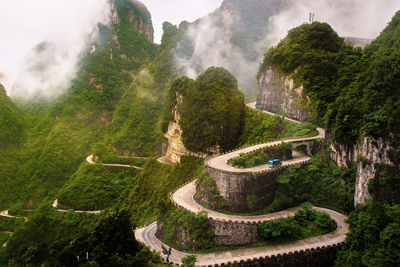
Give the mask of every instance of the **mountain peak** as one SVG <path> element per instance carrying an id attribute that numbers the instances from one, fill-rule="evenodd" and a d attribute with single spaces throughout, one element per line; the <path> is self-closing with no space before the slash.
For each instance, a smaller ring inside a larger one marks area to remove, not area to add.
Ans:
<path id="1" fill-rule="evenodd" d="M 151 15 L 146 6 L 142 2 L 135 0 L 111 0 L 112 18 L 112 22 L 115 26 L 115 24 L 120 25 L 121 21 L 128 22 L 138 31 L 146 37 L 150 42 L 154 43 L 154 31 L 152 23 Z M 120 9 L 120 7 L 124 7 L 124 10 Z"/>

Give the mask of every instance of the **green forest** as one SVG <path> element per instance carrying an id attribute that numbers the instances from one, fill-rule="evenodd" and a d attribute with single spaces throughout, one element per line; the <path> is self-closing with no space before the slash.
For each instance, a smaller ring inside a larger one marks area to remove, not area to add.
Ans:
<path id="1" fill-rule="evenodd" d="M 172 204 L 169 195 L 182 185 L 197 179 L 212 191 L 213 197 L 223 203 L 213 180 L 204 172 L 204 159 L 191 156 L 182 156 L 179 165 L 162 164 L 157 159 L 165 153 L 167 140 L 164 136 L 169 124 L 174 121 L 173 111 L 176 106 L 180 114 L 179 126 L 182 130 L 182 140 L 186 148 L 194 152 L 210 153 L 213 147 L 223 152 L 290 137 L 316 136 L 316 125 L 309 123 L 295 123 L 246 107 L 243 87 L 239 88 L 237 79 L 223 67 L 210 67 L 194 80 L 182 75 L 175 64 L 175 57 L 186 37 L 188 22 L 178 26 L 164 22 L 161 44 L 154 44 L 137 24 L 153 29 L 151 15 L 140 2 L 127 0 L 114 0 L 119 23 L 108 25 L 99 24 L 95 53 L 88 53 L 80 60 L 77 73 L 65 94 L 54 100 L 37 99 L 32 101 L 11 98 L 0 84 L 0 211 L 7 210 L 12 217 L 0 216 L 0 266 L 163 266 L 160 256 L 135 240 L 133 228 L 149 225 L 156 220 L 161 224 L 157 233 L 167 245 L 193 253 L 237 249 L 242 247 L 216 247 L 208 215 L 202 212 L 195 215 Z M 285 38 L 267 51 L 260 65 L 258 77 L 268 68 L 276 68 L 281 75 L 290 76 L 296 84 L 301 84 L 310 100 L 307 107 L 313 111 L 312 121 L 325 128 L 328 138 L 313 143 L 311 161 L 286 167 L 276 180 L 276 190 L 272 203 L 256 213 L 271 213 L 303 205 L 294 216 L 265 222 L 257 227 L 262 242 L 247 247 L 297 240 L 330 232 L 336 227 L 329 215 L 311 210 L 311 205 L 328 208 L 348 215 L 349 233 L 332 266 L 396 266 L 400 264 L 400 135 L 400 11 L 365 50 L 348 45 L 327 23 L 317 22 L 302 25 L 290 30 Z M 388 162 L 375 165 L 361 155 L 346 168 L 339 167 L 330 157 L 330 145 L 334 143 L 357 148 L 365 136 L 389 143 Z M 230 164 L 243 168 L 261 165 L 273 157 L 287 159 L 280 152 L 290 150 L 290 143 L 260 150 L 233 159 Z M 369 201 L 354 208 L 354 197 L 359 167 L 369 165 L 377 171 L 377 177 L 368 183 Z M 101 163 L 134 165 L 140 168 L 106 167 Z M 99 159 L 93 164 L 86 161 L 89 154 Z M 186 266 L 192 266 L 195 257 L 188 256 Z M 56 210 L 51 205 L 57 198 L 59 204 Z M 98 215 L 78 211 L 101 211 Z M 190 241 L 180 236 L 186 231 Z M 178 104 L 177 95 L 182 96 L 183 102 Z"/>
<path id="2" fill-rule="evenodd" d="M 259 73 L 269 67 L 276 67 L 282 74 L 291 76 L 295 82 L 302 84 L 311 100 L 311 104 L 314 111 L 314 118 L 322 123 L 334 142 L 348 146 L 357 145 L 359 140 L 369 135 L 377 140 L 381 138 L 389 143 L 394 148 L 398 147 L 400 139 L 398 134 L 400 123 L 399 119 L 400 97 L 398 72 L 399 56 L 400 12 L 397 12 L 388 25 L 374 41 L 363 50 L 346 44 L 328 24 L 317 22 L 302 25 L 289 31 L 287 37 L 266 53 Z M 389 153 L 390 164 L 377 163 L 378 177 L 370 181 L 368 188 L 373 197 L 365 204 L 353 210 L 350 197 L 341 199 L 342 207 L 336 207 L 340 210 L 344 208 L 350 213 L 349 221 L 351 230 L 345 245 L 340 252 L 335 266 L 394 266 L 399 264 L 399 250 L 397 244 L 394 215 L 398 202 L 398 191 L 396 187 L 399 177 L 398 149 L 392 149 Z M 279 178 L 277 182 L 286 184 L 291 168 Z M 358 164 L 372 164 L 360 155 Z M 277 204 L 281 194 L 279 188 L 275 199 Z M 293 177 L 299 174 L 293 173 Z"/>

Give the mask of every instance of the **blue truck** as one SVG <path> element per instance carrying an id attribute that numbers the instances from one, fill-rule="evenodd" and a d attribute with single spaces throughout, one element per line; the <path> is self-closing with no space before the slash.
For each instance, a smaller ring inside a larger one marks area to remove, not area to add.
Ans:
<path id="1" fill-rule="evenodd" d="M 255 106 L 257 110 L 262 111 L 263 110 L 262 106 L 258 105 Z"/>
<path id="2" fill-rule="evenodd" d="M 280 159 L 275 159 L 273 160 L 269 160 L 268 163 L 269 167 L 272 168 L 278 167 L 282 165 L 282 163 Z"/>

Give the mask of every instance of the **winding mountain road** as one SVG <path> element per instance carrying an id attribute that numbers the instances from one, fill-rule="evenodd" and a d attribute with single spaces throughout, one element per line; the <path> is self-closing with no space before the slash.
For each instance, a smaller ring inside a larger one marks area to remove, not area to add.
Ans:
<path id="1" fill-rule="evenodd" d="M 204 207 L 199 204 L 194 200 L 194 196 L 196 192 L 196 186 L 197 180 L 195 180 L 190 183 L 180 188 L 171 195 L 171 201 L 181 208 L 189 211 L 196 214 L 201 211 L 205 211 L 208 213 L 208 217 L 215 220 L 224 221 L 240 222 L 249 223 L 261 223 L 268 220 L 271 220 L 289 216 L 294 216 L 297 208 L 292 208 L 282 211 L 270 214 L 253 216 L 245 216 L 225 214 L 208 209 Z"/>
<path id="2" fill-rule="evenodd" d="M 345 221 L 348 218 L 344 215 L 329 209 L 317 207 L 312 208 L 316 210 L 326 212 L 337 223 L 337 229 L 327 234 L 291 242 L 254 248 L 248 248 L 222 252 L 196 254 L 197 258 L 196 266 L 208 266 L 226 264 L 236 261 L 238 262 L 257 259 L 261 257 L 267 257 L 285 253 L 291 253 L 308 249 L 316 249 L 321 247 L 340 244 L 345 241 L 349 228 Z M 206 211 L 209 218 L 221 221 L 228 221 L 244 223 L 261 223 L 265 221 L 289 216 L 293 216 L 297 208 L 293 208 L 278 212 L 264 215 L 252 216 L 246 216 L 225 214 L 207 209 L 199 204 L 193 199 L 196 192 L 196 180 L 183 186 L 174 192 L 171 196 L 171 201 L 180 208 L 185 209 L 195 214 L 201 211 Z M 319 134 L 313 137 L 289 138 L 279 141 L 260 144 L 235 151 L 222 155 L 209 158 L 205 160 L 205 164 L 213 168 L 225 171 L 236 172 L 240 173 L 245 172 L 255 172 L 264 171 L 270 169 L 268 165 L 264 165 L 251 168 L 243 169 L 236 168 L 227 164 L 228 160 L 238 156 L 242 153 L 247 153 L 260 148 L 276 145 L 283 142 L 298 141 L 306 141 L 313 140 L 325 137 L 325 131 L 321 128 L 317 128 Z M 148 246 L 153 250 L 161 253 L 163 244 L 155 235 L 158 223 L 154 222 L 146 227 L 135 229 L 135 236 L 138 241 Z M 310 157 L 294 152 L 292 160 L 283 162 L 283 166 L 304 162 L 310 160 Z M 182 258 L 189 254 L 173 249 L 169 261 L 178 264 L 182 264 Z M 255 102 L 246 104 L 251 108 L 255 108 Z M 297 123 L 301 122 L 290 119 L 286 119 Z M 272 113 L 263 111 L 270 114 L 277 115 Z"/>
<path id="3" fill-rule="evenodd" d="M 344 242 L 349 231 L 348 224 L 344 221 L 348 218 L 344 215 L 329 209 L 317 207 L 312 208 L 326 213 L 337 223 L 337 229 L 327 234 L 300 240 L 273 245 L 251 248 L 247 248 L 230 251 L 196 254 L 197 259 L 196 266 L 205 266 L 227 264 L 228 262 L 253 260 L 262 257 L 266 257 L 309 249 L 314 249 L 325 246 L 340 244 Z M 292 208 L 282 211 L 265 215 L 253 216 L 230 215 L 212 211 L 198 204 L 193 198 L 196 191 L 196 180 L 177 190 L 171 197 L 172 201 L 181 208 L 186 209 L 195 214 L 201 211 L 208 211 L 208 217 L 216 220 L 249 223 L 260 223 L 264 221 L 271 220 L 294 215 L 297 208 Z M 159 240 L 155 235 L 158 223 L 154 222 L 146 227 L 135 229 L 135 236 L 136 240 L 148 246 L 154 251 L 162 253 L 162 246 L 168 247 Z M 178 264 L 182 264 L 182 258 L 190 254 L 172 249 L 169 261 Z"/>
<path id="4" fill-rule="evenodd" d="M 286 138 L 279 141 L 270 142 L 256 145 L 248 147 L 225 154 L 218 156 L 210 157 L 205 160 L 206 165 L 215 169 L 232 172 L 241 173 L 262 172 L 271 169 L 267 164 L 250 168 L 246 168 L 240 169 L 229 165 L 228 162 L 231 159 L 240 156 L 240 154 L 244 154 L 263 148 L 278 145 L 284 142 L 290 142 L 294 141 L 298 142 L 303 141 L 308 141 L 325 138 L 325 130 L 321 128 L 317 128 L 318 135 L 311 137 Z M 309 156 L 293 151 L 293 159 L 282 162 L 282 166 L 287 166 L 292 165 L 298 163 L 302 163 L 311 160 Z M 255 102 L 251 102 L 246 105 L 251 108 L 255 108 Z M 294 120 L 285 118 L 285 119 L 293 122 L 300 123 L 299 121 Z M 277 115 L 269 112 L 262 111 L 269 114 Z"/>
<path id="5" fill-rule="evenodd" d="M 26 217 L 21 217 L 23 216 L 18 217 L 18 216 L 9 215 L 8 210 L 4 210 L 0 212 L 0 216 L 10 218 L 23 218 L 26 223 L 29 219 Z"/>
<path id="6" fill-rule="evenodd" d="M 53 209 L 54 208 L 58 210 L 56 211 L 63 212 L 68 212 L 81 213 L 94 214 L 98 214 L 102 211 L 100 210 L 91 211 L 77 210 L 72 210 L 74 211 L 70 210 L 62 209 L 58 209 L 57 208 L 58 206 L 58 199 L 55 199 L 52 205 Z"/>
<path id="7" fill-rule="evenodd" d="M 141 170 L 144 168 L 132 165 L 117 164 L 113 164 L 103 163 L 102 165 L 106 167 L 118 167 L 129 168 L 133 168 Z M 89 155 L 86 159 L 86 161 L 90 164 L 96 164 L 94 160 L 93 159 L 94 155 Z M 131 157 L 134 158 L 140 158 L 138 157 Z"/>

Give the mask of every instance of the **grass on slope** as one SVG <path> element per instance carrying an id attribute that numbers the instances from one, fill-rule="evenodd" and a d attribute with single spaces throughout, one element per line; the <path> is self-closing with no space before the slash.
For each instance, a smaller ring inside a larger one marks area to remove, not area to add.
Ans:
<path id="1" fill-rule="evenodd" d="M 73 208 L 79 210 L 101 210 L 113 206 L 124 189 L 131 179 L 136 176 L 138 170 L 129 168 L 113 167 L 107 168 L 100 164 L 89 164 L 85 162 L 80 167 L 78 170 L 64 186 L 59 192 L 58 199 L 61 208 Z"/>
<path id="2" fill-rule="evenodd" d="M 247 245 L 217 246 L 204 246 L 201 248 L 193 247 L 189 249 L 184 250 L 190 253 L 209 253 L 223 251 L 230 251 L 247 248 L 253 248 L 271 245 L 276 245 L 321 235 L 328 233 L 334 230 L 336 226 L 335 221 L 326 213 L 313 210 L 312 211 L 310 203 L 304 203 L 300 209 L 296 213 L 294 217 L 292 216 L 269 221 L 258 225 L 259 233 L 261 237 L 259 241 Z M 181 218 L 175 220 L 175 222 L 180 222 L 181 226 L 183 221 L 190 221 L 187 216 L 182 211 L 174 213 L 181 214 Z M 190 234 L 195 233 L 200 230 L 193 227 L 188 229 Z M 173 224 L 169 230 L 172 230 L 180 224 Z M 164 238 L 166 240 L 174 244 L 174 239 Z M 207 245 L 207 239 L 203 239 L 203 243 Z M 203 232 L 208 226 L 202 226 Z"/>
<path id="3" fill-rule="evenodd" d="M 0 232 L 7 231 L 12 232 L 16 229 L 24 224 L 24 220 L 21 218 L 22 219 L 16 218 L 12 218 L 0 216 Z"/>
<path id="4" fill-rule="evenodd" d="M 10 234 L 9 233 L 1 232 L 0 233 L 0 246 L 1 246 L 9 240 L 10 236 Z"/>
<path id="5" fill-rule="evenodd" d="M 127 207 L 132 213 L 132 219 L 139 225 L 145 225 L 159 218 L 161 214 L 167 210 L 170 204 L 169 194 L 181 185 L 198 177 L 202 171 L 203 165 L 203 160 L 193 157 L 182 157 L 181 164 L 175 166 L 171 166 L 159 163 L 156 159 L 152 159 L 144 166 L 144 170 L 139 173 L 135 178 L 131 180 L 127 188 L 121 196 L 117 205 Z"/>
<path id="6" fill-rule="evenodd" d="M 195 251 L 207 249 L 210 249 L 216 245 L 213 243 L 214 234 L 212 230 L 211 225 L 206 212 L 201 212 L 196 215 L 186 210 L 180 209 L 173 207 L 162 215 L 158 222 L 158 226 L 157 237 L 161 238 L 164 243 L 176 249 L 183 251 L 191 250 Z"/>
<path id="7" fill-rule="evenodd" d="M 252 109 L 246 106 L 244 125 L 242 133 L 239 139 L 238 147 L 250 145 L 261 142 L 267 142 L 282 138 L 292 137 L 311 136 L 317 135 L 318 133 L 315 126 L 309 123 L 297 123 L 286 120 L 282 121 L 279 116 L 270 115 L 263 112 Z"/>

